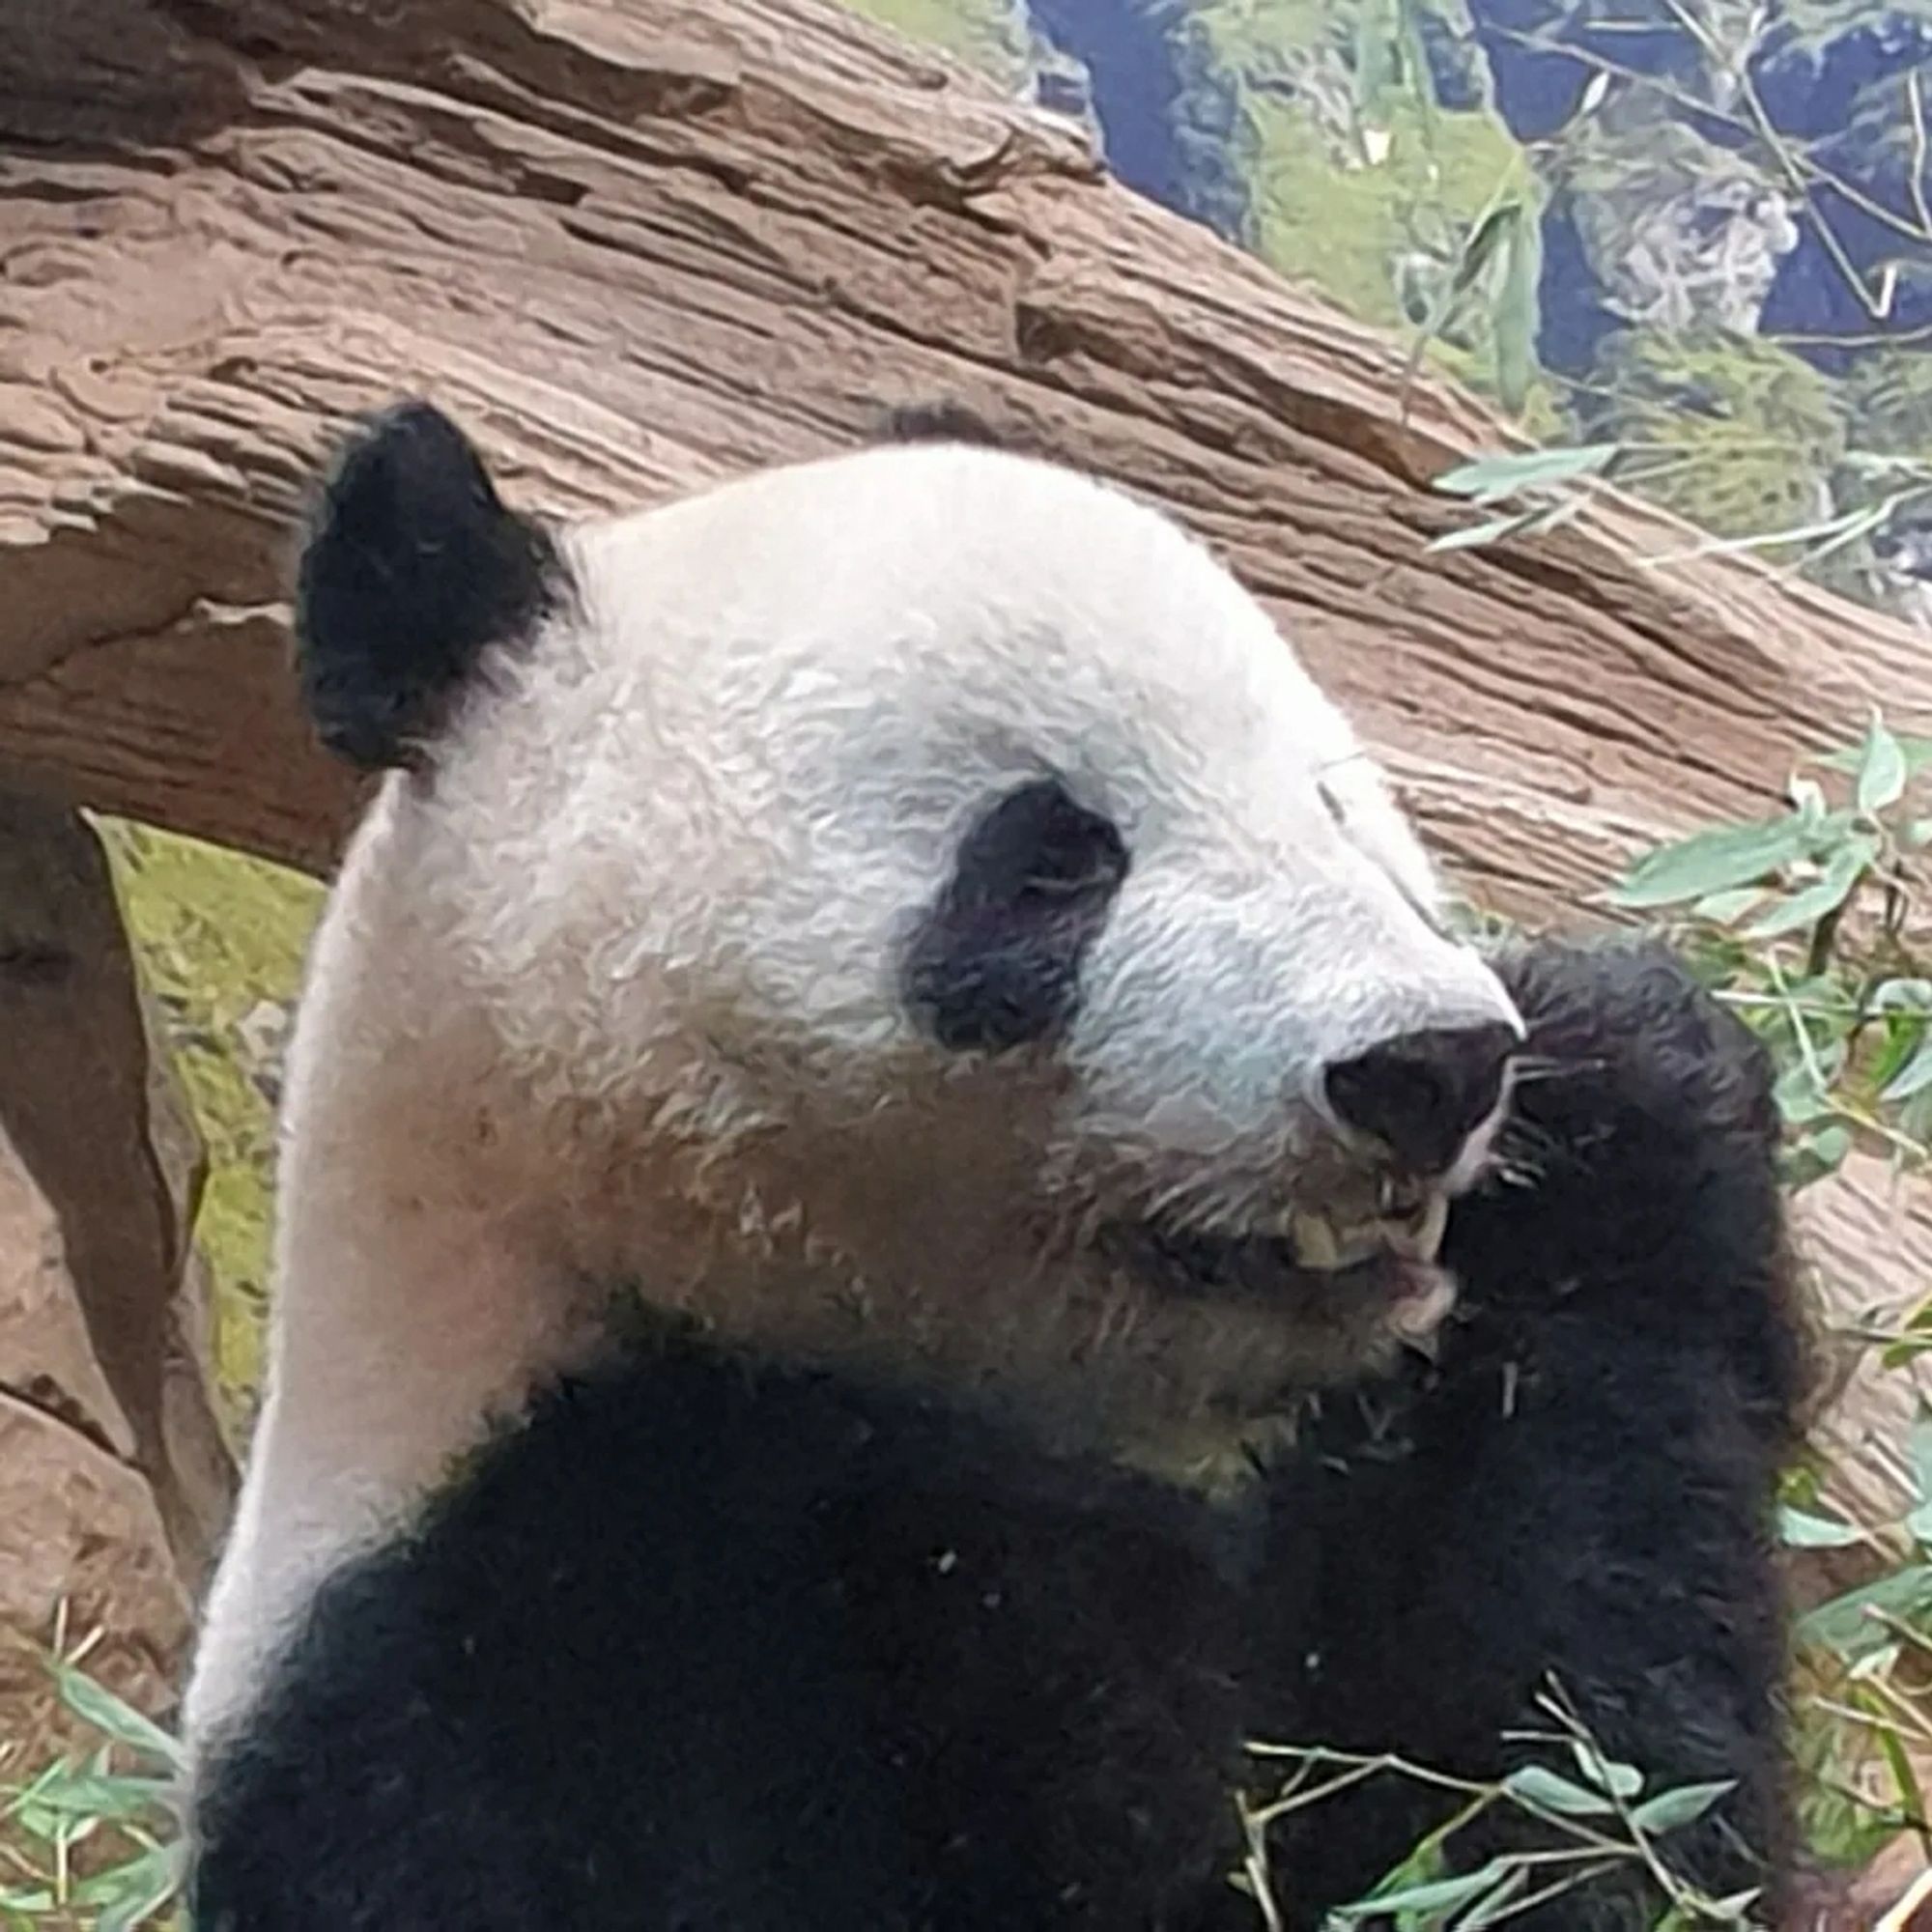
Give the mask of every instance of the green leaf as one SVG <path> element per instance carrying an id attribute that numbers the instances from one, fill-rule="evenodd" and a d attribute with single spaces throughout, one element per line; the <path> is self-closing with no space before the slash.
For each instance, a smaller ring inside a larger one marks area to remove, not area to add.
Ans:
<path id="1" fill-rule="evenodd" d="M 1358 121 L 1380 128 L 1387 126 L 1386 99 L 1394 70 L 1386 7 L 1376 0 L 1366 0 L 1357 13 L 1353 66 L 1353 93 Z"/>
<path id="2" fill-rule="evenodd" d="M 1932 737 L 1899 734 L 1891 738 L 1905 765 L 1908 779 L 1932 763 Z M 1811 761 L 1824 768 L 1851 775 L 1862 770 L 1870 749 L 1870 740 L 1868 736 L 1859 747 L 1812 755 Z"/>
<path id="3" fill-rule="evenodd" d="M 1634 1767 L 1607 1757 L 1592 1743 L 1573 1738 L 1570 1742 L 1571 1753 L 1584 1781 L 1592 1787 L 1625 1799 L 1634 1796 L 1642 1789 L 1643 1775 Z"/>
<path id="4" fill-rule="evenodd" d="M 1504 1792 L 1528 1807 L 1569 1815 L 1590 1816 L 1611 1813 L 1615 1807 L 1606 1796 L 1587 1789 L 1541 1766 L 1520 1767 L 1502 1781 Z"/>
<path id="5" fill-rule="evenodd" d="M 1912 1142 L 1924 1146 L 1932 1146 L 1932 1087 L 1913 1094 L 1902 1106 L 1898 1115 L 1898 1127 Z"/>
<path id="6" fill-rule="evenodd" d="M 1659 1793 L 1633 1809 L 1631 1816 L 1632 1824 L 1642 1833 L 1663 1834 L 1693 1822 L 1735 1787 L 1735 1779 L 1690 1784 Z"/>
<path id="7" fill-rule="evenodd" d="M 60 1696 L 73 1712 L 103 1734 L 178 1769 L 186 1761 L 180 1742 L 85 1673 L 62 1662 L 54 1667 Z"/>
<path id="8" fill-rule="evenodd" d="M 1712 1901 L 1704 1911 L 1719 1923 L 1736 1925 L 1743 1932 L 1756 1932 L 1753 1923 L 1747 1916 L 1762 1895 L 1762 1887 L 1752 1887 Z"/>
<path id="9" fill-rule="evenodd" d="M 1711 924 L 1730 924 L 1758 906 L 1764 898 L 1764 888 L 1757 886 L 1749 886 L 1708 895 L 1691 906 L 1692 916 Z"/>
<path id="10" fill-rule="evenodd" d="M 1869 1084 L 1880 1091 L 1901 1072 L 1925 1036 L 1925 1029 L 1922 1015 L 1909 1013 L 1879 1021 L 1877 1032 L 1878 1045 L 1868 1063 L 1866 1070 Z M 1875 1015 L 1879 1010 L 1873 1001 L 1871 1008 Z"/>
<path id="11" fill-rule="evenodd" d="M 1424 547 L 1427 552 L 1437 553 L 1483 547 L 1518 534 L 1539 535 L 1559 527 L 1580 515 L 1586 503 L 1582 497 L 1559 500 L 1547 506 L 1505 515 L 1439 536 Z"/>
<path id="12" fill-rule="evenodd" d="M 1588 506 L 1588 498 L 1579 493 L 1551 502 L 1534 517 L 1527 526 L 1527 533 L 1542 534 L 1562 526 L 1577 519 Z"/>
<path id="13" fill-rule="evenodd" d="M 1520 1908 L 1513 1903 L 1528 1886 L 1529 1868 L 1520 1864 L 1507 1871 L 1499 1884 L 1456 1919 L 1456 1932 L 1483 1932 L 1509 1917 L 1514 1917 Z"/>
<path id="14" fill-rule="evenodd" d="M 1481 1896 L 1509 1869 L 1501 1861 L 1493 1861 L 1477 1871 L 1372 1895 L 1368 1898 L 1335 1909 L 1332 1916 L 1343 1922 L 1373 1916 L 1378 1918 L 1400 1912 L 1442 1911 Z"/>
<path id="15" fill-rule="evenodd" d="M 101 1877 L 112 1882 L 82 1902 L 99 1905 L 95 1932 L 137 1932 L 137 1928 L 151 1925 L 156 1917 L 180 1891 L 185 1873 L 186 1847 L 180 1842 L 155 1846 Z"/>
<path id="16" fill-rule="evenodd" d="M 1932 980 L 1913 978 L 1896 978 L 1883 981 L 1873 992 L 1870 1003 L 1873 1012 L 1903 1011 L 1923 1013 L 1932 1010 Z"/>
<path id="17" fill-rule="evenodd" d="M 51 1815 L 73 1820 L 102 1820 L 134 1818 L 168 1804 L 177 1793 L 176 1779 L 64 1770 L 64 1775 L 51 1781 L 37 1785 L 33 1802 Z"/>
<path id="18" fill-rule="evenodd" d="M 1803 1548 L 1842 1548 L 1861 1542 L 1862 1534 L 1857 1527 L 1793 1508 L 1787 1507 L 1779 1511 L 1779 1527 L 1781 1539 L 1787 1547 Z"/>
<path id="19" fill-rule="evenodd" d="M 1642 1790 L 1643 1774 L 1634 1767 L 1607 1757 L 1592 1744 L 1579 1739 L 1572 1739 L 1569 1747 L 1583 1777 L 1592 1785 L 1626 1800 L 1634 1797 Z"/>
<path id="20" fill-rule="evenodd" d="M 1809 836 L 1801 818 L 1794 814 L 1776 819 L 1712 829 L 1655 850 L 1634 866 L 1611 895 L 1614 902 L 1632 910 L 1693 900 L 1760 880 L 1805 854 Z"/>
<path id="21" fill-rule="evenodd" d="M 1527 529 L 1537 519 L 1536 513 L 1528 512 L 1492 519 L 1480 524 L 1451 531 L 1431 540 L 1425 548 L 1427 552 L 1437 554 L 1488 546 Z"/>
<path id="22" fill-rule="evenodd" d="M 1489 503 L 1529 489 L 1550 486 L 1606 472 L 1622 451 L 1624 445 L 1612 442 L 1487 456 L 1470 460 L 1436 478 L 1433 487 L 1439 492 Z"/>
<path id="23" fill-rule="evenodd" d="M 1863 1654 L 1859 1661 L 1848 1668 L 1846 1675 L 1849 1682 L 1871 1682 L 1886 1679 L 1895 1669 L 1902 1651 L 1902 1644 L 1897 1641 L 1889 1641 Z"/>
<path id="24" fill-rule="evenodd" d="M 1878 1743 L 1891 1775 L 1900 1804 L 1908 1816 L 1922 1818 L 1925 1814 L 1924 1800 L 1911 1756 L 1894 1727 L 1887 1725 L 1879 1727 Z"/>
<path id="25" fill-rule="evenodd" d="M 1875 710 L 1861 753 L 1856 784 L 1856 810 L 1869 817 L 1878 815 L 1903 796 L 1908 775 L 1907 759 L 1899 743 L 1886 727 Z"/>
<path id="26" fill-rule="evenodd" d="M 1417 109 L 1424 145 L 1433 159 L 1438 147 L 1439 124 L 1433 74 L 1424 35 L 1420 0 L 1398 0 L 1400 42 L 1406 71 L 1406 90 Z"/>
<path id="27" fill-rule="evenodd" d="M 1881 1091 L 1881 1100 L 1889 1103 L 1901 1102 L 1932 1085 L 1932 1035 L 1920 1041 L 1913 1056 L 1904 1066 Z"/>
<path id="28" fill-rule="evenodd" d="M 1512 414 L 1521 413 L 1538 368 L 1536 349 L 1540 327 L 1539 288 L 1543 262 L 1541 224 L 1533 208 L 1520 206 L 1520 213 L 1505 242 L 1504 273 L 1492 306 L 1492 322 L 1498 398 Z"/>
<path id="29" fill-rule="evenodd" d="M 1915 1476 L 1916 1504 L 1905 1520 L 1905 1527 L 1918 1543 L 1932 1548 L 1932 1407 L 1921 1398 L 1910 1434 L 1910 1451 Z"/>
<path id="30" fill-rule="evenodd" d="M 1833 1106 L 1829 1095 L 1821 1090 L 1810 1065 L 1804 1059 L 1793 1059 L 1778 1075 L 1774 1087 L 1774 1096 L 1781 1117 L 1788 1125 L 1802 1125 L 1832 1114 Z"/>
<path id="31" fill-rule="evenodd" d="M 1808 828 L 1816 828 L 1822 824 L 1826 816 L 1826 801 L 1823 788 L 1812 780 L 1800 776 L 1793 776 L 1787 785 L 1787 797 Z"/>
<path id="32" fill-rule="evenodd" d="M 1832 855 L 1820 879 L 1777 902 L 1743 930 L 1745 939 L 1765 939 L 1815 925 L 1842 905 L 1877 857 L 1878 842 L 1867 836 L 1850 840 Z"/>
<path id="33" fill-rule="evenodd" d="M 1646 559 L 1653 564 L 1747 553 L 1763 549 L 1788 547 L 1831 538 L 1840 544 L 1849 542 L 1886 523 L 1889 512 L 1885 505 L 1870 505 L 1809 524 L 1733 537 L 1712 537 L 1662 556 Z"/>
<path id="34" fill-rule="evenodd" d="M 1471 290 L 1490 264 L 1507 244 L 1512 232 L 1521 219 L 1520 204 L 1513 201 L 1498 202 L 1484 212 L 1463 242 L 1451 278 L 1450 289 L 1453 296 L 1462 296 Z"/>
<path id="35" fill-rule="evenodd" d="M 1893 1573 L 1872 1583 L 1835 1597 L 1800 1617 L 1795 1628 L 1800 1641 L 1817 1644 L 1846 1659 L 1853 1658 L 1889 1638 L 1884 1626 L 1873 1619 L 1871 1611 L 1883 1611 L 1893 1616 L 1909 1617 L 1932 1607 L 1932 1563 L 1921 1563 Z"/>
<path id="36" fill-rule="evenodd" d="M 1832 1124 L 1818 1129 L 1803 1138 L 1792 1151 L 1793 1170 L 1787 1177 L 1791 1187 L 1808 1185 L 1837 1171 L 1851 1151 L 1851 1133 L 1841 1124 Z"/>

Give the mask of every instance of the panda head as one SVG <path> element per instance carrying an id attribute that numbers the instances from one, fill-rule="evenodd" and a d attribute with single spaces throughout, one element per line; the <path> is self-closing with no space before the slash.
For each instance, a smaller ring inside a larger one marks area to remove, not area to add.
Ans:
<path id="1" fill-rule="evenodd" d="M 1163 515 L 1061 467 L 960 440 L 944 414 L 879 448 L 765 472 L 637 516 L 548 529 L 506 508 L 464 434 L 433 408 L 411 403 L 364 425 L 328 478 L 302 559 L 297 625 L 305 696 L 326 744 L 387 777 L 353 850 L 324 932 L 291 1077 L 291 1185 L 349 1176 L 328 1208 L 427 1227 L 442 1212 L 501 1213 L 506 1238 L 563 1282 L 620 1285 L 756 1348 L 920 1360 L 940 1376 L 1176 1406 L 1246 1406 L 1361 1367 L 1445 1304 L 1433 1259 L 1447 1198 L 1480 1170 L 1521 1028 L 1492 972 L 1440 926 L 1428 864 L 1349 726 L 1235 580 Z"/>

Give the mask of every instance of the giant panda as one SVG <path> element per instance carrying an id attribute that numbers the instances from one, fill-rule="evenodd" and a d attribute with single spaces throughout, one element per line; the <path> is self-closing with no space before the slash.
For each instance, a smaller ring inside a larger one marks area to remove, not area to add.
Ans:
<path id="1" fill-rule="evenodd" d="M 461 428 L 415 401 L 358 424 L 319 489 L 295 600 L 302 690 L 322 742 L 378 779 L 315 941 L 287 1071 L 269 1388 L 186 1695 L 197 1932 L 958 1932 L 1304 1927 L 1371 1886 L 1460 1800 L 1397 1776 L 1254 1824 L 1284 1765 L 1254 1747 L 1318 1745 L 1492 1778 L 1562 1709 L 1660 1787 L 1719 1781 L 1725 1795 L 1662 1851 L 1690 1883 L 1776 1907 L 1789 1850 L 1778 1711 L 1782 1622 L 1766 1522 L 1801 1384 L 1766 1069 L 1750 1037 L 1654 950 L 1542 943 L 1483 957 L 1446 927 L 1430 864 L 1351 728 L 1234 577 L 1168 518 L 1109 485 L 914 412 L 868 447 L 744 477 L 639 515 L 564 526 L 509 508 Z M 1517 1922 L 1577 1929 L 1647 1926 L 1664 1903 L 1644 1861 L 1605 1856 Z M 1234 1442 L 1240 1480 L 1193 1481 L 1161 1445 Z M 1520 1843 L 1507 1806 L 1449 1841 L 1466 1859 Z"/>

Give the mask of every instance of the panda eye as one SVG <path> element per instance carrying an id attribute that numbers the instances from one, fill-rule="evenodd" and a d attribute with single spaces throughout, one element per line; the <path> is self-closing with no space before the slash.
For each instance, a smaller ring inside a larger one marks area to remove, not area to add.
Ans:
<path id="1" fill-rule="evenodd" d="M 961 898 L 984 905 L 1076 899 L 1091 895 L 1111 895 L 1125 874 L 1127 859 L 1123 838 L 1110 820 L 1078 805 L 1057 780 L 1029 782 L 1003 797 L 970 832 L 958 850 L 952 890 Z"/>
<path id="2" fill-rule="evenodd" d="M 968 832 L 957 849 L 952 879 L 922 920 L 904 959 L 904 993 L 908 1007 L 926 1031 L 948 1050 L 997 1052 L 1057 1035 L 1077 1009 L 1081 962 L 1104 922 L 1130 862 L 1125 842 L 1111 820 L 1079 805 L 1057 780 L 1025 783 L 998 800 Z"/>

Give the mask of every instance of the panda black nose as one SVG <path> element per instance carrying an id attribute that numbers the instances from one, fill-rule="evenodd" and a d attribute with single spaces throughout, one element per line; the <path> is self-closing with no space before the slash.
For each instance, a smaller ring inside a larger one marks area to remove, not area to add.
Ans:
<path id="1" fill-rule="evenodd" d="M 1329 1101 L 1343 1123 L 1382 1139 L 1404 1168 L 1414 1175 L 1436 1175 L 1453 1165 L 1470 1134 L 1496 1106 L 1509 1062 L 1519 1044 L 1517 1034 L 1505 1024 L 1417 1031 L 1393 1037 L 1356 1057 L 1328 1067 L 1324 1082 Z"/>

